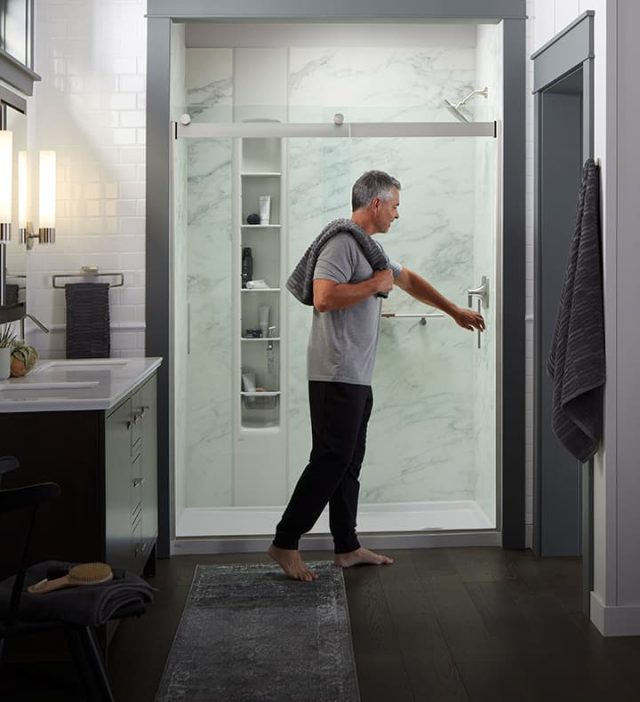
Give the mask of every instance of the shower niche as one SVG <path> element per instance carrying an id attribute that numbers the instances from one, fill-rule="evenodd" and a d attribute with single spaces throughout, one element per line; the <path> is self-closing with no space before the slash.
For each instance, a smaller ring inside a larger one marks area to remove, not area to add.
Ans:
<path id="1" fill-rule="evenodd" d="M 238 285 L 240 302 L 239 307 L 239 369 L 240 395 L 239 430 L 273 429 L 280 426 L 282 400 L 281 373 L 282 356 L 283 222 L 283 140 L 276 138 L 244 138 L 237 140 L 236 153 L 238 195 L 237 200 L 239 267 Z"/>

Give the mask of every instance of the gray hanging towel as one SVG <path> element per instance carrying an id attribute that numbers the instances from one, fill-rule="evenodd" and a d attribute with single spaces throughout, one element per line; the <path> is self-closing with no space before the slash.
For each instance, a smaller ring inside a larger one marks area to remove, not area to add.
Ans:
<path id="1" fill-rule="evenodd" d="M 597 451 L 602 431 L 602 390 L 605 380 L 605 358 L 601 247 L 600 242 L 600 203 L 599 168 L 593 159 L 588 159 L 583 168 L 576 222 L 552 345 L 547 363 L 547 369 L 553 380 L 552 413 L 552 426 L 555 434 L 572 455 L 582 462 L 590 460 Z"/>
<path id="2" fill-rule="evenodd" d="M 313 306 L 313 276 L 318 257 L 321 250 L 331 238 L 340 233 L 346 233 L 351 234 L 374 270 L 385 269 L 389 267 L 389 260 L 380 245 L 351 220 L 347 219 L 336 219 L 328 224 L 311 244 L 306 251 L 287 280 L 286 287 L 299 301 L 306 305 Z M 378 293 L 379 297 L 388 297 L 388 293 Z"/>
<path id="3" fill-rule="evenodd" d="M 66 313 L 66 358 L 108 358 L 110 354 L 110 324 L 109 301 L 109 283 L 73 283 L 65 285 Z"/>

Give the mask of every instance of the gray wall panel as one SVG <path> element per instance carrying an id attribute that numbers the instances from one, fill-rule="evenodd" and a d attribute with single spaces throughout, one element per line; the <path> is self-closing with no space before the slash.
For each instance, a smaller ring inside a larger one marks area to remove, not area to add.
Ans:
<path id="1" fill-rule="evenodd" d="M 218 0 L 214 3 L 209 0 L 148 0 L 148 15 L 175 18 L 211 17 L 219 19 L 243 18 L 298 19 L 310 18 L 315 19 L 412 19 L 416 18 L 437 19 L 479 19 L 526 18 L 526 0 L 483 0 L 479 2 L 472 0 L 404 0 L 394 3 L 383 0 L 290 0 Z"/>
<path id="2" fill-rule="evenodd" d="M 170 545 L 170 519 L 172 438 L 170 434 L 170 369 L 172 361 L 170 353 L 170 292 L 171 286 L 170 255 L 170 63 L 171 21 L 167 19 L 149 19 L 147 33 L 147 94 L 146 127 L 147 131 L 146 186 L 146 356 L 162 356 L 164 361 L 158 372 L 158 515 L 159 523 L 158 556 L 168 558 Z"/>
<path id="3" fill-rule="evenodd" d="M 525 374 L 524 370 L 525 348 L 525 145 L 523 137 L 525 121 L 525 55 L 522 49 L 525 45 L 525 22 L 516 20 L 504 20 L 504 168 L 503 229 L 503 298 L 505 302 L 503 312 L 503 454 L 502 501 L 503 545 L 508 548 L 525 548 L 525 473 L 524 469 L 525 403 Z"/>

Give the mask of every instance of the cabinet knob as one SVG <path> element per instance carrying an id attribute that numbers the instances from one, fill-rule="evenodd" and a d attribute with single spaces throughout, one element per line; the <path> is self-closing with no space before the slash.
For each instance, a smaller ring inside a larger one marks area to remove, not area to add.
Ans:
<path id="1" fill-rule="evenodd" d="M 144 478 L 136 478 L 132 479 L 133 488 L 134 487 L 142 486 L 144 483 Z"/>

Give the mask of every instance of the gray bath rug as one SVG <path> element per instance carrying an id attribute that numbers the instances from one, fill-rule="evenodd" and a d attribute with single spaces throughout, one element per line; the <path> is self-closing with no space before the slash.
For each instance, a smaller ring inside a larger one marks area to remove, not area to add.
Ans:
<path id="1" fill-rule="evenodd" d="M 359 698 L 342 570 L 327 562 L 310 563 L 320 578 L 313 582 L 289 581 L 274 564 L 197 565 L 191 588 L 156 697 L 157 702 L 358 702 Z"/>

